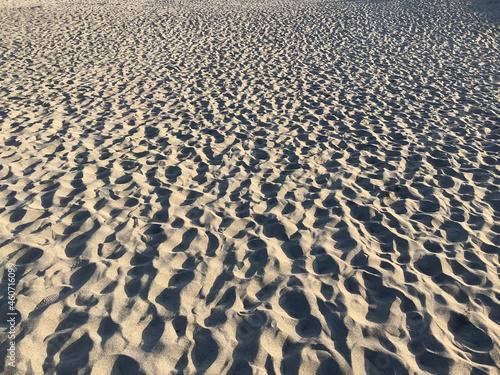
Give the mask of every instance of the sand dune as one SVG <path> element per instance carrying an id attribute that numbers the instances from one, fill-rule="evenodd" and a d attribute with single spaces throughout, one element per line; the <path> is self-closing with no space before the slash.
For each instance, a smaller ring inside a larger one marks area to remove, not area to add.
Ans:
<path id="1" fill-rule="evenodd" d="M 4 274 L 8 263 L 16 264 L 16 369 L 7 365 L 7 277 L 3 277 L 0 299 L 0 372 L 18 374 L 319 374 L 499 374 L 500 360 L 500 152 L 500 30 L 498 1 L 381 0 L 377 1 L 254 0 L 104 0 L 98 1 L 0 0 L 0 253 Z"/>

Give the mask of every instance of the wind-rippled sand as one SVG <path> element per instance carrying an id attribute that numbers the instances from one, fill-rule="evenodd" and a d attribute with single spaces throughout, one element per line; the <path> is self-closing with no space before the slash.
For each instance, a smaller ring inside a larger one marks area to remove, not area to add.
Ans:
<path id="1" fill-rule="evenodd" d="M 475 374 L 499 374 L 500 358 L 500 50 L 499 1 L 493 0 L 307 1 L 138 0 L 108 1 L 0 1 L 0 251 L 3 277 L 9 263 L 17 264 L 16 374 L 288 374 Z M 0 372 L 6 371 L 7 281 L 2 277 Z"/>

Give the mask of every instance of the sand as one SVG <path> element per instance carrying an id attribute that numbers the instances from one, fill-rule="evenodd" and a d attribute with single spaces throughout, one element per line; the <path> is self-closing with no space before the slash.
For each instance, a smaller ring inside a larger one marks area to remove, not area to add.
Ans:
<path id="1" fill-rule="evenodd" d="M 16 374 L 286 374 L 459 374 L 500 374 L 500 24 L 498 0 L 381 0 L 377 1 L 251 0 L 99 0 L 0 0 L 0 257 L 3 275 L 0 299 L 0 372 Z M 16 368 L 7 365 L 8 326 L 7 264 L 16 264 Z"/>

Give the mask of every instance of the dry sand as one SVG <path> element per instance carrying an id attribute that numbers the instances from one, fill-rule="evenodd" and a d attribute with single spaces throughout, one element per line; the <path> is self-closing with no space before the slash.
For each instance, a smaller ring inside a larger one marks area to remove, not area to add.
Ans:
<path id="1" fill-rule="evenodd" d="M 234 0 L 81 0 L 0 0 L 0 251 L 3 277 L 0 300 L 0 372 L 20 374 L 288 374 L 499 374 L 500 358 L 500 74 L 499 0 L 388 0 L 384 1 Z M 17 264 L 16 369 L 7 366 L 7 263 Z"/>

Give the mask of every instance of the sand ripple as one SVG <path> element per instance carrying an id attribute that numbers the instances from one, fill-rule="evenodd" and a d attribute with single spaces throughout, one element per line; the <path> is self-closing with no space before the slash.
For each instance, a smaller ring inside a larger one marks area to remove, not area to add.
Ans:
<path id="1" fill-rule="evenodd" d="M 500 286 L 498 265 L 500 252 L 500 66 L 498 2 L 482 0 L 476 2 L 419 0 L 338 1 L 298 0 L 165 0 L 103 1 L 1 0 L 0 25 L 0 252 L 3 264 L 16 263 L 19 322 L 17 328 L 18 374 L 398 374 L 499 374 L 500 360 Z M 4 363 L 7 325 L 1 322 L 0 371 L 8 371 Z M 1 292 L 0 313 L 5 318 L 8 294 Z"/>

